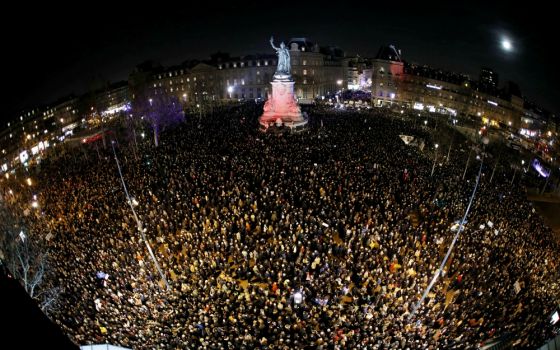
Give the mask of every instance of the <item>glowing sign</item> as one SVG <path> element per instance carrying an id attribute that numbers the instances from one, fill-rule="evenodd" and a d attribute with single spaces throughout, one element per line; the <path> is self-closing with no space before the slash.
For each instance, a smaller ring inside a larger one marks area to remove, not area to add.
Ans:
<path id="1" fill-rule="evenodd" d="M 551 317 L 550 323 L 553 325 L 557 323 L 560 319 L 560 316 L 558 311 L 555 311 Z"/>
<path id="2" fill-rule="evenodd" d="M 424 109 L 424 105 L 421 103 L 415 102 L 413 106 L 414 109 L 418 110 L 422 110 Z"/>
<path id="3" fill-rule="evenodd" d="M 21 162 L 21 163 L 25 163 L 28 160 L 29 156 L 27 151 L 25 149 L 24 151 L 20 153 L 19 158 Z"/>
<path id="4" fill-rule="evenodd" d="M 539 160 L 535 158 L 532 163 L 533 168 L 543 177 L 545 177 L 545 178 L 549 176 L 551 171 L 543 166 L 539 161 Z"/>
<path id="5" fill-rule="evenodd" d="M 442 89 L 442 86 L 433 85 L 431 84 L 427 84 L 426 87 L 433 89 L 440 90 Z"/>
<path id="6" fill-rule="evenodd" d="M 498 103 L 490 100 L 487 100 L 488 103 L 495 106 L 498 106 Z"/>

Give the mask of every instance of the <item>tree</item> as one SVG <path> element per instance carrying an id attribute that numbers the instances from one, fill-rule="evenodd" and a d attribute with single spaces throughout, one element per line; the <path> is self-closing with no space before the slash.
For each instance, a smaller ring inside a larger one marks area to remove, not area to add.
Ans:
<path id="1" fill-rule="evenodd" d="M 136 96 L 132 104 L 133 115 L 137 118 L 142 118 L 149 123 L 153 130 L 154 136 L 154 143 L 156 147 L 159 145 L 159 134 L 168 127 L 176 124 L 184 120 L 184 114 L 182 106 L 177 97 L 164 94 L 160 94 L 151 96 L 146 93 L 143 93 L 138 96 Z"/>
<path id="2" fill-rule="evenodd" d="M 55 287 L 51 288 L 44 282 L 48 273 L 48 254 L 43 240 L 35 235 L 27 234 L 21 229 L 18 234 L 13 230 L 8 230 L 4 229 L 3 241 L 1 247 L 0 256 L 13 276 L 18 280 L 30 297 L 36 300 L 43 311 L 47 314 L 55 307 L 61 291 L 60 287 Z"/>

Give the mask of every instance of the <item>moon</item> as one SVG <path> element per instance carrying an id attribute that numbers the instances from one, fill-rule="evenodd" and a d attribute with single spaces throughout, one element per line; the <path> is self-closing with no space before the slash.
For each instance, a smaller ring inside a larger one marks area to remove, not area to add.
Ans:
<path id="1" fill-rule="evenodd" d="M 509 39 L 504 38 L 501 42 L 502 49 L 504 49 L 506 51 L 511 51 L 513 48 L 511 41 Z"/>

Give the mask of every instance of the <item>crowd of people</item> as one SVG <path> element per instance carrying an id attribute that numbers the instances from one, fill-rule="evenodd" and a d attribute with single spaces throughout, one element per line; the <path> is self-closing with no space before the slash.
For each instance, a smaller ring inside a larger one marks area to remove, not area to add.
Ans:
<path id="1" fill-rule="evenodd" d="M 118 136 L 114 144 L 133 206 L 166 281 L 161 278 L 150 256 L 124 192 L 110 143 L 83 147 L 43 160 L 33 188 L 40 208 L 23 219 L 36 237 L 47 237 L 50 274 L 46 284 L 60 287 L 62 292 L 51 316 L 76 344 L 108 343 L 136 349 L 453 349 L 475 349 L 483 341 L 507 334 L 519 349 L 540 346 L 551 333 L 548 316 L 560 302 L 558 246 L 551 233 L 506 170 L 498 170 L 490 184 L 491 164 L 483 165 L 482 176 L 465 228 L 442 274 L 415 314 L 413 310 L 441 263 L 472 193 L 480 162 L 473 161 L 462 179 L 469 148 L 468 140 L 457 141 L 448 161 L 442 155 L 432 176 L 433 153 L 405 144 L 398 135 L 414 135 L 432 145 L 438 137 L 417 123 L 389 116 L 383 111 L 336 112 L 326 109 L 311 109 L 309 128 L 301 133 L 258 132 L 256 120 L 263 107 L 249 104 L 201 118 L 196 115 L 162 134 L 157 148 L 147 138 L 136 143 Z M 15 216 L 30 202 L 22 196 L 7 202 Z M 3 198 L 8 198 L 19 189 L 7 181 L 3 183 Z"/>

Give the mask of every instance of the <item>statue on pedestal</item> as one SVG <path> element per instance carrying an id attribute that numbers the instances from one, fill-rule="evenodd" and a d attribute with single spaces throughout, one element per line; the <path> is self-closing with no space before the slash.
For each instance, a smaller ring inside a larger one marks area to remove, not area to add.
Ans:
<path id="1" fill-rule="evenodd" d="M 276 47 L 273 42 L 274 41 L 272 36 L 270 39 L 271 46 L 276 50 L 278 57 L 278 62 L 277 69 L 275 75 L 282 76 L 291 76 L 290 56 L 289 51 L 283 42 L 281 42 L 280 47 Z"/>

